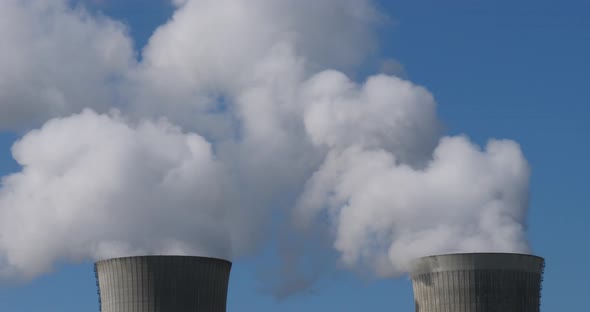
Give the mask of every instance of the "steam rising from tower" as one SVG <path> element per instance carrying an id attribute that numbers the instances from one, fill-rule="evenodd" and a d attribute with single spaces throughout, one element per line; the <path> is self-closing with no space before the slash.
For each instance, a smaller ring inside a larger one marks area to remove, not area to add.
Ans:
<path id="1" fill-rule="evenodd" d="M 23 130 L 25 134 L 13 145 L 12 155 L 22 168 L 2 178 L 0 189 L 0 278 L 32 278 L 52 270 L 56 263 L 141 255 L 199 255 L 233 260 L 260 250 L 269 237 L 287 237 L 303 247 L 326 241 L 347 267 L 371 272 L 380 277 L 400 276 L 409 270 L 410 259 L 431 254 L 481 251 L 530 252 L 523 225 L 528 206 L 529 166 L 516 141 L 493 139 L 481 147 L 464 135 L 443 135 L 434 97 L 426 88 L 396 76 L 377 73 L 355 80 L 365 64 L 376 63 L 377 26 L 383 19 L 373 0 L 179 0 L 173 17 L 156 29 L 138 58 L 126 26 L 107 17 L 84 11 L 82 1 L 56 0 L 0 0 L 1 42 L 10 49 L 0 49 L 0 129 Z M 291 268 L 301 254 L 293 252 L 280 258 Z M 289 232 L 272 235 L 275 229 Z"/>

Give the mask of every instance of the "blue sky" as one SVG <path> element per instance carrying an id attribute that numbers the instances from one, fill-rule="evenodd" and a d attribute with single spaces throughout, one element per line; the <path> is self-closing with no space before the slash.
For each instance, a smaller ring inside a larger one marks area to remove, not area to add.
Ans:
<path id="1" fill-rule="evenodd" d="M 394 59 L 403 64 L 406 77 L 433 92 L 438 104 L 438 111 L 449 134 L 465 133 L 478 144 L 485 144 L 488 138 L 509 138 L 518 141 L 532 168 L 530 208 L 528 220 L 528 235 L 535 253 L 546 258 L 547 264 L 543 288 L 542 311 L 584 311 L 587 282 L 590 276 L 586 263 L 590 253 L 587 241 L 590 237 L 587 221 L 590 216 L 588 196 L 590 147 L 590 98 L 588 94 L 590 65 L 590 3 L 583 0 L 556 1 L 458 0 L 445 1 L 419 0 L 415 1 L 383 1 L 379 6 L 393 21 L 380 29 L 380 57 Z M 320 277 L 310 291 L 278 301 L 263 292 L 259 273 L 270 257 L 252 257 L 233 263 L 227 311 L 353 311 L 364 310 L 413 311 L 413 304 L 410 281 L 406 278 L 394 280 L 371 280 L 345 271 L 333 270 Z M 1 285 L 0 300 L 5 311 L 96 311 L 98 307 L 95 282 L 91 262 L 77 265 L 63 264 L 53 273 L 21 285 Z M 106 2 L 97 9 L 128 24 L 137 46 L 143 45 L 155 27 L 168 18 L 173 9 L 162 0 Z M 10 154 L 10 146 L 19 134 L 1 133 L 0 138 L 0 173 L 5 174 L 18 169 Z"/>

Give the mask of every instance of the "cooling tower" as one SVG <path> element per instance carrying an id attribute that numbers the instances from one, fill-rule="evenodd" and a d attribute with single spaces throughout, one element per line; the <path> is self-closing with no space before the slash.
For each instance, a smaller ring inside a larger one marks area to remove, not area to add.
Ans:
<path id="1" fill-rule="evenodd" d="M 231 266 L 231 262 L 219 259 L 201 257 L 179 256 L 140 256 L 120 258 L 98 261 L 95 265 L 100 307 L 100 311 L 105 312 L 225 312 L 228 283 Z"/>
<path id="2" fill-rule="evenodd" d="M 502 253 L 471 253 L 469 254 L 454 254 L 430 256 L 415 260 L 412 265 L 411 276 L 412 277 L 416 312 L 538 312 L 540 308 L 541 286 L 544 263 L 543 258 L 529 255 Z"/>

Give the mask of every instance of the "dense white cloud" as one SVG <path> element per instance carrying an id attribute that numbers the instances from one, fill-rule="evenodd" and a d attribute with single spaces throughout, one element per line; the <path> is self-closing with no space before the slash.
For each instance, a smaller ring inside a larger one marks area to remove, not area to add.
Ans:
<path id="1" fill-rule="evenodd" d="M 345 265 L 367 269 L 385 277 L 402 273 L 411 257 L 440 252 L 497 250 L 527 251 L 523 225 L 527 205 L 528 167 L 516 143 L 509 141 L 491 141 L 483 151 L 463 137 L 441 137 L 434 97 L 424 88 L 394 76 L 375 75 L 360 84 L 349 78 L 349 71 L 362 64 L 376 47 L 374 27 L 381 18 L 370 0 L 200 0 L 172 1 L 178 8 L 170 20 L 158 28 L 136 61 L 124 25 L 68 6 L 62 1 L 6 1 L 0 2 L 0 38 L 13 48 L 0 51 L 0 129 L 18 129 L 45 124 L 25 135 L 13 148 L 14 158 L 23 166 L 21 171 L 3 178 L 0 190 L 0 275 L 31 277 L 50 270 L 54 263 L 144 253 L 183 253 L 233 258 L 255 250 L 268 235 L 270 222 L 282 222 L 281 217 L 295 217 L 296 225 L 308 233 L 327 233 Z"/>
<path id="2" fill-rule="evenodd" d="M 523 225 L 527 204 L 529 169 L 517 145 L 511 141 L 490 141 L 485 150 L 481 151 L 464 137 L 448 137 L 442 139 L 434 152 L 433 158 L 426 168 L 418 170 L 396 162 L 395 155 L 381 149 L 368 150 L 354 146 L 341 150 L 332 150 L 325 162 L 309 182 L 298 208 L 299 221 L 304 224 L 317 215 L 328 216 L 328 225 L 333 227 L 335 239 L 334 247 L 342 254 L 342 261 L 349 266 L 361 265 L 383 276 L 399 275 L 405 272 L 411 259 L 436 253 L 489 251 L 528 252 Z"/>
<path id="3" fill-rule="evenodd" d="M 143 52 L 145 65 L 152 71 L 153 79 L 159 79 L 161 83 L 167 83 L 180 89 L 199 87 L 212 89 L 216 91 L 228 90 L 249 82 L 249 75 L 257 64 L 261 60 L 276 46 L 287 43 L 292 44 L 298 55 L 303 55 L 313 66 L 328 67 L 345 67 L 358 64 L 375 46 L 375 36 L 372 31 L 373 26 L 379 21 L 379 16 L 367 0 L 329 0 L 325 1 L 301 0 L 285 0 L 281 1 L 265 0 L 238 1 L 233 0 L 191 0 L 176 12 L 169 23 L 160 27 L 152 37 Z"/>
<path id="4" fill-rule="evenodd" d="M 355 68 L 376 46 L 375 34 L 372 30 L 379 21 L 379 16 L 367 0 L 330 0 L 324 1 L 302 0 L 253 0 L 249 1 L 223 0 L 194 0 L 185 2 L 174 14 L 170 22 L 158 28 L 142 52 L 142 62 L 137 70 L 132 71 L 126 98 L 134 113 L 140 116 L 153 116 L 164 115 L 183 126 L 193 128 L 215 138 L 225 137 L 239 130 L 235 119 L 248 117 L 236 115 L 244 112 L 235 99 L 254 89 L 269 88 L 276 84 L 294 83 L 294 75 L 309 76 L 319 69 L 333 67 L 345 70 Z M 280 82 L 281 78 L 289 81 Z"/>
<path id="5" fill-rule="evenodd" d="M 382 148 L 395 153 L 399 160 L 408 163 L 416 163 L 428 159 L 438 139 L 439 123 L 435 114 L 435 103 L 431 94 L 423 88 L 395 77 L 382 75 L 370 77 L 361 88 L 340 72 L 327 71 L 317 75 L 306 83 L 306 103 L 307 107 L 304 118 L 307 131 L 315 144 L 327 146 L 338 149 L 353 145 L 357 145 L 367 148 Z"/>
<path id="6" fill-rule="evenodd" d="M 0 52 L 0 130 L 25 128 L 38 125 L 51 117 L 67 115 L 81 110 L 86 107 L 91 107 L 105 112 L 116 100 L 115 92 L 133 61 L 132 43 L 127 36 L 125 26 L 107 18 L 92 16 L 80 9 L 71 9 L 62 1 L 31 1 L 8 0 L 0 2 L 0 41 L 3 47 Z"/>
<path id="7" fill-rule="evenodd" d="M 407 81 L 394 77 L 381 75 L 369 77 L 364 85 L 358 85 L 339 72 L 327 71 L 318 74 L 305 83 L 303 91 L 306 105 L 303 117 L 307 133 L 315 145 L 329 148 L 325 161 L 309 180 L 295 212 L 296 219 L 305 230 L 315 220 L 332 228 L 335 249 L 340 252 L 343 263 L 351 267 L 360 267 L 382 276 L 399 275 L 406 271 L 408 263 L 413 258 L 439 253 L 481 251 L 528 251 L 523 224 L 528 201 L 528 165 L 516 143 L 509 141 L 491 141 L 483 152 L 464 137 L 440 137 L 434 99 L 428 91 Z"/>
<path id="8" fill-rule="evenodd" d="M 153 122 L 146 121 L 136 125 L 130 125 L 115 115 L 100 115 L 88 110 L 78 115 L 50 121 L 41 128 L 25 135 L 13 148 L 14 159 L 23 167 L 21 172 L 4 177 L 0 194 L 0 254 L 5 263 L 1 272 L 5 274 L 23 273 L 28 276 L 47 271 L 55 261 L 62 259 L 76 260 L 101 258 L 126 254 L 158 253 L 205 254 L 226 258 L 231 256 L 231 238 L 226 216 L 232 206 L 232 190 L 222 164 L 215 160 L 210 144 L 198 135 L 183 132 L 165 121 Z"/>

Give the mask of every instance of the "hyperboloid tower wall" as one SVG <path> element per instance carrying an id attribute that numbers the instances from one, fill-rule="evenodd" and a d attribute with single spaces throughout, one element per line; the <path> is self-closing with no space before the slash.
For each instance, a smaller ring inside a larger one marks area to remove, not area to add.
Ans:
<path id="1" fill-rule="evenodd" d="M 416 312 L 538 312 L 540 308 L 541 286 L 544 263 L 543 258 L 529 255 L 504 253 L 472 253 L 470 254 L 454 254 L 430 256 L 418 259 L 412 263 L 411 278 L 412 276 Z"/>
<path id="2" fill-rule="evenodd" d="M 99 296 L 100 310 L 104 312 L 225 312 L 227 293 L 231 262 L 219 259 L 202 257 L 178 256 L 140 256 L 136 257 L 115 258 L 96 262 L 95 267 Z"/>

